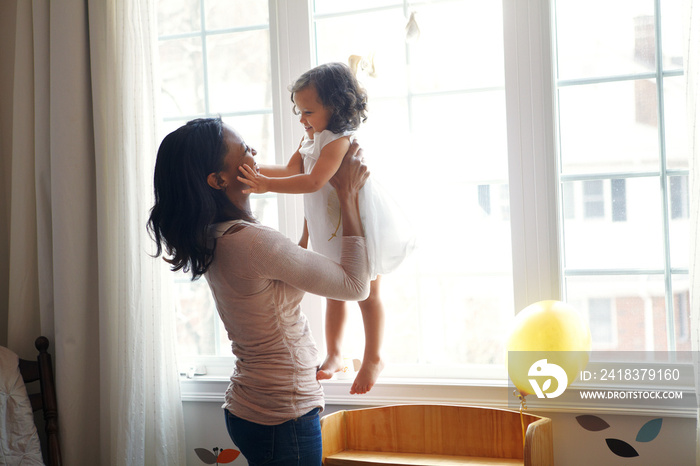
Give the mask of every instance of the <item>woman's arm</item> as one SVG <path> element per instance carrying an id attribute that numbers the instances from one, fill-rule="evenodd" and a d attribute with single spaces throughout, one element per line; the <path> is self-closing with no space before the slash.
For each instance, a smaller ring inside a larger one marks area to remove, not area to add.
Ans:
<path id="1" fill-rule="evenodd" d="M 259 230 L 254 242 L 250 246 L 250 269 L 253 275 L 283 282 L 298 289 L 321 296 L 339 300 L 359 301 L 368 298 L 370 289 L 369 265 L 364 237 L 341 237 L 342 250 L 340 264 L 318 253 L 302 248 L 281 233 L 272 229 Z M 220 254 L 225 252 L 221 246 Z"/>
<path id="2" fill-rule="evenodd" d="M 342 137 L 324 146 L 314 167 L 310 173 L 279 177 L 274 177 L 267 176 L 264 169 L 259 173 L 246 164 L 238 168 L 243 176 L 238 175 L 238 180 L 249 186 L 243 193 L 264 193 L 270 191 L 280 193 L 298 194 L 316 192 L 327 183 L 336 172 L 350 146 L 349 137 Z"/>
<path id="3" fill-rule="evenodd" d="M 329 181 L 337 193 L 341 207 L 341 215 L 343 227 L 343 236 L 365 236 L 360 218 L 358 199 L 359 192 L 362 187 L 368 178 L 370 174 L 366 165 L 364 164 L 362 152 L 356 139 L 350 146 L 345 156 L 342 160 L 334 175 Z"/>
<path id="4" fill-rule="evenodd" d="M 363 162 L 358 143 L 353 143 L 331 182 L 337 191 L 340 200 L 343 229 L 341 260 L 340 265 L 320 254 L 300 248 L 285 238 L 280 242 L 280 232 L 268 231 L 268 235 L 276 235 L 277 240 L 261 236 L 255 247 L 254 255 L 258 260 L 251 261 L 259 274 L 268 278 L 280 280 L 305 291 L 339 300 L 365 300 L 369 293 L 369 266 L 358 205 L 358 193 L 370 174 Z"/>

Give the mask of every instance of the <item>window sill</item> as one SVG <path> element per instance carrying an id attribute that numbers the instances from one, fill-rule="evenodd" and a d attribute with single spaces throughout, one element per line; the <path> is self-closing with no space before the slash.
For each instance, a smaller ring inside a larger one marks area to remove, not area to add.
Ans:
<path id="1" fill-rule="evenodd" d="M 504 380 L 464 380 L 434 379 L 429 382 L 412 379 L 385 378 L 376 384 L 370 393 L 363 395 L 350 395 L 351 380 L 332 380 L 323 382 L 327 405 L 358 406 L 374 406 L 396 404 L 418 404 L 422 403 L 467 405 L 511 409 L 520 409 L 519 401 L 513 394 L 513 388 Z M 539 400 L 532 394 L 526 398 L 527 410 L 536 413 L 585 413 L 695 418 L 697 414 L 697 402 L 694 388 L 686 386 L 672 389 L 682 394 L 682 401 L 668 400 L 613 399 L 583 400 L 580 393 L 596 389 L 590 386 L 582 387 L 574 384 L 556 399 Z M 228 377 L 198 376 L 190 379 L 182 377 L 180 381 L 182 402 L 210 402 L 223 403 L 223 397 L 229 382 Z M 603 391 L 610 391 L 609 387 L 599 389 Z"/>

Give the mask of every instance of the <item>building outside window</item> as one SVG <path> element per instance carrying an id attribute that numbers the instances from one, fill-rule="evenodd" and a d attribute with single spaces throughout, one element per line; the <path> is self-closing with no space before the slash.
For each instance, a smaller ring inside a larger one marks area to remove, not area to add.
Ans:
<path id="1" fill-rule="evenodd" d="M 612 221 L 617 222 L 626 221 L 627 217 L 626 179 L 611 179 L 611 191 L 612 203 L 611 207 L 612 215 Z"/>
<path id="2" fill-rule="evenodd" d="M 588 301 L 588 317 L 590 324 L 591 336 L 592 340 L 599 348 L 612 347 L 616 335 L 613 309 L 612 308 L 612 303 L 610 299 L 605 299 L 593 298 Z"/>
<path id="3" fill-rule="evenodd" d="M 583 181 L 583 189 L 584 207 L 583 209 L 585 218 L 589 219 L 598 218 L 603 218 L 605 215 L 605 200 L 603 190 L 604 186 L 602 180 L 596 180 L 592 181 Z"/>

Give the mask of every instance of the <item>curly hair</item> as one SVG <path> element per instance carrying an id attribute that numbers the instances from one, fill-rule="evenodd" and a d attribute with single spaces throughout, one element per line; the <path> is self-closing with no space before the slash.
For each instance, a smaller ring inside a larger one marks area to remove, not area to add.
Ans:
<path id="1" fill-rule="evenodd" d="M 192 273 L 192 280 L 197 279 L 207 271 L 212 261 L 215 245 L 209 238 L 209 228 L 212 224 L 228 220 L 239 219 L 255 221 L 251 213 L 243 211 L 230 202 L 223 191 L 212 188 L 207 182 L 207 176 L 211 173 L 216 173 L 224 169 L 224 159 L 228 149 L 225 144 L 222 118 L 204 118 L 190 121 L 165 137 L 158 150 L 154 173 L 154 189 L 155 201 L 148 220 L 148 229 L 157 245 L 156 258 L 165 251 L 170 258 L 166 259 L 172 266 L 173 271 L 181 270 Z"/>
<path id="2" fill-rule="evenodd" d="M 345 64 L 336 62 L 320 65 L 302 74 L 290 88 L 292 102 L 294 102 L 294 94 L 310 86 L 314 87 L 323 106 L 331 110 L 331 116 L 326 129 L 337 134 L 346 131 L 355 131 L 367 118 L 366 114 L 367 108 L 367 93 L 360 85 L 350 68 Z M 294 106 L 295 115 L 299 113 L 295 104 Z"/>

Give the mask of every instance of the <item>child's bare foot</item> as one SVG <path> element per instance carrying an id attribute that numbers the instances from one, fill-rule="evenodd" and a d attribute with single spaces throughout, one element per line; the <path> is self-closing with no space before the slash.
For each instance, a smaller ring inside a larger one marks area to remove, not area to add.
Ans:
<path id="1" fill-rule="evenodd" d="M 342 371 L 344 364 L 342 356 L 338 355 L 327 355 L 325 360 L 318 370 L 316 378 L 319 380 L 331 379 L 335 373 Z"/>
<path id="2" fill-rule="evenodd" d="M 364 394 L 370 391 L 382 371 L 384 367 L 384 361 L 379 357 L 371 359 L 365 358 L 362 362 L 362 364 L 358 373 L 350 390 L 350 394 Z"/>

